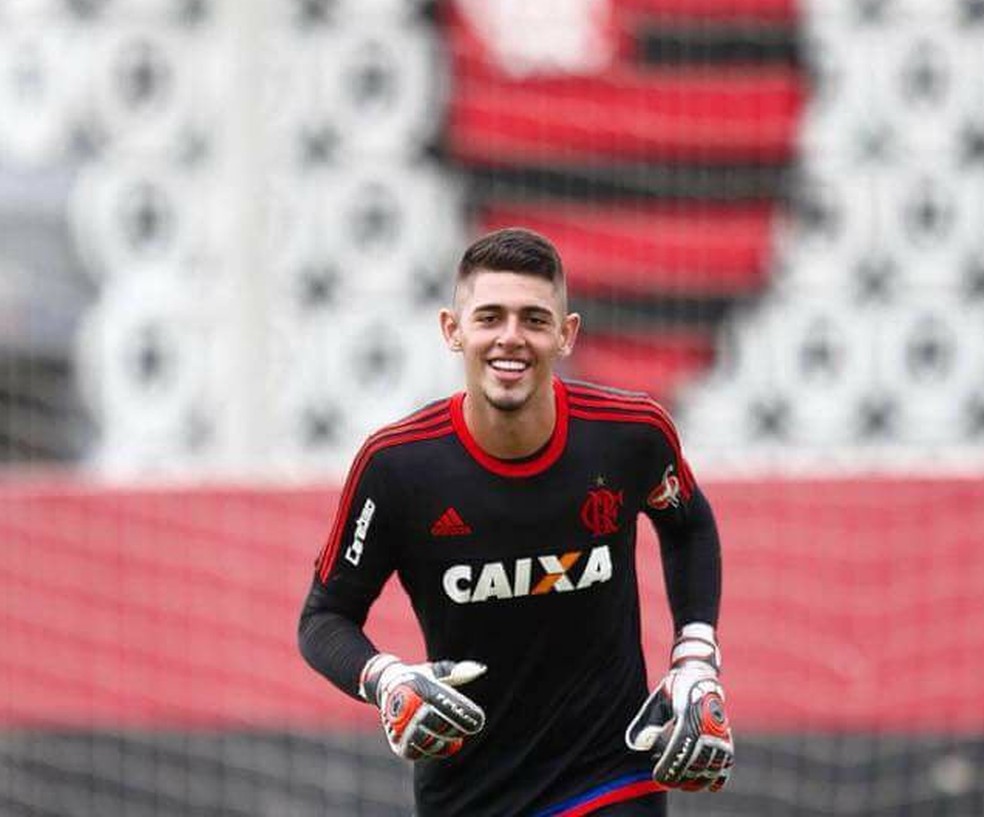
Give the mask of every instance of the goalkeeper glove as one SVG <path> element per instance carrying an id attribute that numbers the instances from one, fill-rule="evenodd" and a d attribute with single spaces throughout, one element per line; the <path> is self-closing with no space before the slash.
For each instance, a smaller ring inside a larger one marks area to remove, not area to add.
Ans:
<path id="1" fill-rule="evenodd" d="M 666 787 L 690 791 L 705 789 L 718 792 L 726 783 L 734 760 L 733 737 L 724 708 L 724 693 L 718 681 L 720 654 L 712 626 L 693 622 L 683 627 L 674 644 L 669 672 L 642 706 L 626 730 L 625 740 L 630 749 L 651 752 L 654 763 L 652 779 Z"/>
<path id="2" fill-rule="evenodd" d="M 448 757 L 462 747 L 464 737 L 476 734 L 484 727 L 485 714 L 477 704 L 453 688 L 473 680 L 485 672 L 486 667 L 473 661 L 443 661 L 412 665 L 403 664 L 393 655 L 377 654 L 367 662 L 360 675 L 359 695 L 379 708 L 382 723 L 389 745 L 397 755 L 409 760 L 416 760 L 426 757 Z"/>

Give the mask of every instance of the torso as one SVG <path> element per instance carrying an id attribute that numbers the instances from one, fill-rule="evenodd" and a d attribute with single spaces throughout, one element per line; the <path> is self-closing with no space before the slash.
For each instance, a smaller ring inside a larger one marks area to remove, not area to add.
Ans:
<path id="1" fill-rule="evenodd" d="M 678 454 L 659 431 L 658 416 L 646 406 L 611 393 L 558 383 L 558 421 L 555 435 L 537 455 L 524 461 L 498 461 L 481 453 L 462 426 L 461 395 L 433 408 L 429 428 L 444 428 L 441 412 L 446 411 L 451 431 L 423 439 L 414 438 L 381 452 L 393 503 L 400 509 L 398 528 L 390 530 L 394 564 L 419 619 L 430 659 L 473 659 L 488 665 L 488 673 L 462 690 L 486 708 L 487 729 L 448 762 L 418 764 L 416 778 L 419 816 L 531 814 L 611 780 L 648 774 L 648 758 L 627 752 L 622 731 L 648 692 L 641 646 L 635 554 L 636 522 L 654 480 Z"/>

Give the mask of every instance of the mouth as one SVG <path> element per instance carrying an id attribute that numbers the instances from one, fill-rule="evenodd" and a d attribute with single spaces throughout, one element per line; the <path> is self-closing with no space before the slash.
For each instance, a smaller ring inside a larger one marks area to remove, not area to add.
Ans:
<path id="1" fill-rule="evenodd" d="M 495 373 L 498 378 L 504 380 L 512 380 L 519 379 L 530 367 L 529 361 L 511 358 L 498 358 L 488 361 L 488 365 Z"/>

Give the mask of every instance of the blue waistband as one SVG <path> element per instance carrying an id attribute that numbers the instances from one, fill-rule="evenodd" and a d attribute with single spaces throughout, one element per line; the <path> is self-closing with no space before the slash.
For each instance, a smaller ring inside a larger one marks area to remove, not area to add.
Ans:
<path id="1" fill-rule="evenodd" d="M 570 809 L 587 804 L 592 800 L 611 793 L 623 787 L 651 780 L 650 773 L 645 771 L 625 775 L 605 783 L 567 800 L 549 807 L 536 813 L 533 817 L 555 817 Z"/>

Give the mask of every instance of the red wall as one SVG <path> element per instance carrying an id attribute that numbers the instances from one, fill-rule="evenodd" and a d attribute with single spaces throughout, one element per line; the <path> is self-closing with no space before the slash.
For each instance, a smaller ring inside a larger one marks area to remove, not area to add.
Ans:
<path id="1" fill-rule="evenodd" d="M 337 692 L 305 666 L 295 647 L 296 618 L 337 495 L 328 488 L 100 489 L 83 485 L 0 483 L 0 725 L 313 728 L 373 721 L 372 712 Z M 720 630 L 731 713 L 738 729 L 762 731 L 790 729 L 968 731 L 984 728 L 984 480 L 874 480 L 711 482 L 704 485 L 715 506 L 724 540 L 725 596 Z M 654 539 L 644 524 L 641 565 L 651 675 L 664 666 L 669 632 Z M 422 654 L 408 607 L 398 588 L 390 586 L 369 625 L 378 644 L 412 659 Z"/>

